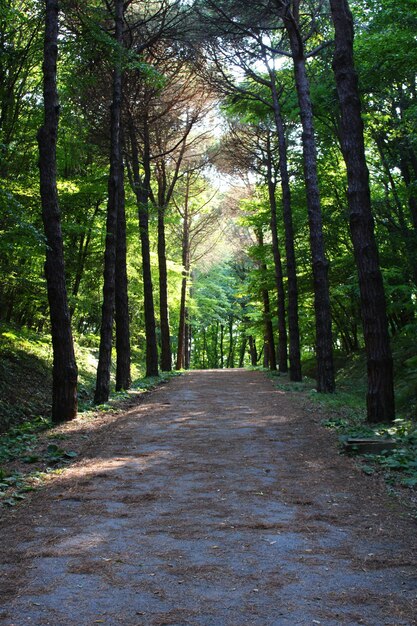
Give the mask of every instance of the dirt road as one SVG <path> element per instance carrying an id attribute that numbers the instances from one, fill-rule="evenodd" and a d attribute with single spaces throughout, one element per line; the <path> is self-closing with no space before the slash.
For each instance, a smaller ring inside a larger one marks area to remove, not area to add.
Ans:
<path id="1" fill-rule="evenodd" d="M 216 626 L 341 625 L 396 626 L 417 624 L 417 559 L 416 526 L 373 478 L 364 477 L 347 458 L 339 456 L 330 436 L 290 395 L 278 390 L 261 372 L 227 371 L 190 372 L 152 393 L 144 404 L 105 427 L 83 458 L 14 513 L 6 515 L 1 538 L 3 549 L 0 624 L 11 625 L 91 626 L 95 624 L 133 626 Z"/>

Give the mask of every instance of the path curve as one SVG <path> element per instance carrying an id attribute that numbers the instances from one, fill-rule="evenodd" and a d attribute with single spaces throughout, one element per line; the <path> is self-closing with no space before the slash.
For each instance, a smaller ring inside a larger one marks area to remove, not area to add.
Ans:
<path id="1" fill-rule="evenodd" d="M 3 596 L 0 623 L 9 626 L 87 626 L 98 624 L 109 626 L 263 626 L 342 625 L 395 626 L 417 624 L 416 529 L 373 478 L 364 478 L 349 459 L 338 456 L 332 438 L 291 395 L 278 389 L 263 373 L 240 370 L 189 372 L 152 393 L 145 403 L 115 421 L 97 437 L 94 450 L 14 514 L 12 527 L 3 528 Z"/>

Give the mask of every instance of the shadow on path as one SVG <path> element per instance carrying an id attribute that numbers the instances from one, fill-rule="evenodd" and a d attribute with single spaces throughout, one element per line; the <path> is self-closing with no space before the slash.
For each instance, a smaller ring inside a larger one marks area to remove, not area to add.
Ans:
<path id="1" fill-rule="evenodd" d="M 241 370 L 190 372 L 152 393 L 144 404 L 115 421 L 96 442 L 89 455 L 6 519 L 3 527 L 2 602 L 0 624 L 13 625 L 89 626 L 94 624 L 133 626 L 201 626 L 348 625 L 396 626 L 417 624 L 417 582 L 415 528 L 373 478 L 362 476 L 349 459 L 339 456 L 329 436 L 288 394 L 274 388 L 272 382 L 260 373 Z"/>

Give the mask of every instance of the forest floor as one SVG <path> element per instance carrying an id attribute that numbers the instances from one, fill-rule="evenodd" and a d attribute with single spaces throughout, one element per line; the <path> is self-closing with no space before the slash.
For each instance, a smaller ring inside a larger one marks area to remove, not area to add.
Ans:
<path id="1" fill-rule="evenodd" d="M 1 548 L 0 623 L 9 626 L 89 626 L 95 624 L 133 626 L 216 626 L 341 625 L 396 626 L 417 624 L 417 543 L 416 522 L 375 476 L 364 477 L 351 458 L 339 455 L 333 434 L 320 426 L 317 413 L 305 410 L 297 394 L 278 389 L 264 373 L 239 370 L 190 372 L 153 391 L 142 403 L 125 413 L 89 425 L 77 420 L 64 427 L 85 438 L 80 458 L 21 505 L 4 513 L 0 528 Z"/>

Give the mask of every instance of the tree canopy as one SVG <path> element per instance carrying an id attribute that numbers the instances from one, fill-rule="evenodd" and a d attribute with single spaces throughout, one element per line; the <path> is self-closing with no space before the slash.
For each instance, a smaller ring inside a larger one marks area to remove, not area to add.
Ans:
<path id="1" fill-rule="evenodd" d="M 148 375 L 180 368 L 268 367 L 299 381 L 305 372 L 316 377 L 318 392 L 334 392 L 336 364 L 365 354 L 364 376 L 368 377 L 368 420 L 389 421 L 395 418 L 393 388 L 401 374 L 392 370 L 392 360 L 401 345 L 403 360 L 413 357 L 417 299 L 417 55 L 415 41 L 417 10 L 414 0 L 332 0 L 316 3 L 299 0 L 220 0 L 70 1 L 6 0 L 0 7 L 0 290 L 0 322 L 4 326 L 51 333 L 54 352 L 71 353 L 72 335 L 93 345 L 98 366 L 96 403 L 105 402 L 113 386 L 125 390 L 131 383 L 131 364 Z M 64 368 L 75 386 L 76 364 L 71 357 Z M 56 421 L 75 415 L 76 403 L 69 413 L 56 408 Z M 55 44 L 49 31 L 54 10 L 58 21 Z M 60 313 L 55 311 L 53 300 L 58 288 L 62 296 Z M 54 378 L 54 394 L 63 382 Z M 56 80 L 56 99 L 50 97 Z"/>

